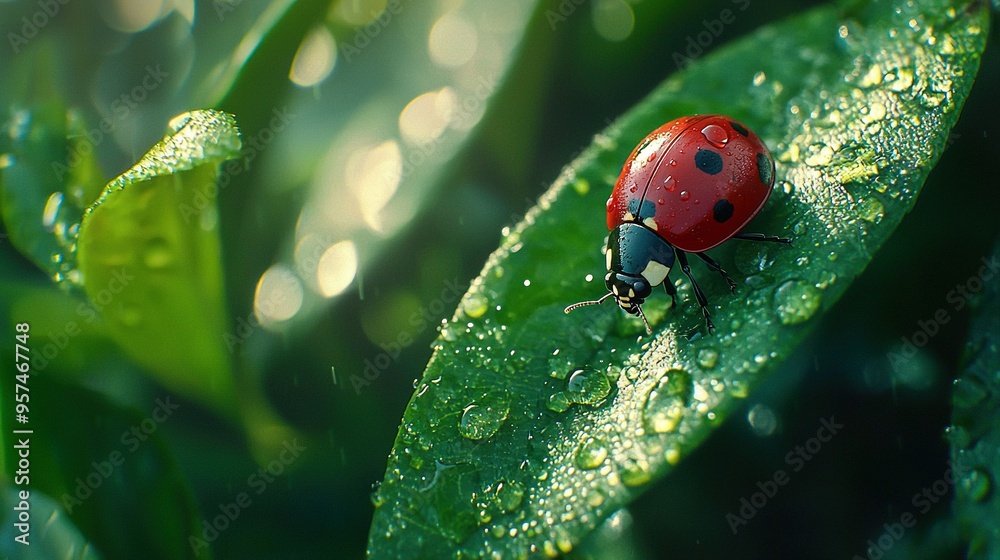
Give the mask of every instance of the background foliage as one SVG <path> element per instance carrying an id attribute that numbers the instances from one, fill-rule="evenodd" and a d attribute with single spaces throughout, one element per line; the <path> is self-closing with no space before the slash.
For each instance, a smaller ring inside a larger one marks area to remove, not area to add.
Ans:
<path id="1" fill-rule="evenodd" d="M 200 517 L 212 518 L 241 491 L 252 492 L 254 502 L 211 543 L 214 557 L 360 557 L 367 543 L 372 484 L 382 478 L 403 409 L 426 363 L 438 321 L 451 315 L 455 301 L 511 226 L 594 135 L 679 67 L 676 53 L 693 58 L 807 7 L 803 2 L 681 2 L 522 2 L 504 14 L 489 11 L 490 2 L 393 3 L 401 9 L 379 11 L 386 2 L 162 2 L 155 15 L 128 13 L 128 3 L 96 1 L 62 4 L 25 45 L 0 49 L 0 102 L 8 130 L 29 110 L 52 140 L 66 142 L 44 161 L 66 161 L 89 141 L 95 157 L 72 167 L 74 180 L 90 193 L 133 165 L 163 134 L 169 118 L 192 109 L 214 107 L 235 114 L 243 134 L 245 166 L 229 174 L 217 197 L 227 332 L 238 333 L 252 322 L 259 281 L 276 262 L 293 268 L 302 231 L 314 226 L 322 248 L 350 239 L 358 262 L 349 287 L 304 285 L 296 319 L 253 327 L 230 358 L 243 410 L 259 412 L 235 417 L 168 390 L 79 306 L 86 301 L 74 287 L 58 288 L 46 260 L 15 244 L 6 198 L 0 250 L 0 316 L 6 326 L 29 320 L 39 345 L 54 343 L 69 320 L 84 327 L 39 376 L 38 422 L 75 418 L 108 436 L 61 459 L 54 451 L 70 449 L 57 439 L 38 438 L 38 484 L 50 477 L 72 486 L 88 467 L 123 445 L 118 435 L 150 415 L 157 399 L 169 394 L 180 404 L 177 413 L 157 425 L 148 465 L 168 469 L 188 488 Z M 680 557 L 847 556 L 858 554 L 910 505 L 912 495 L 941 478 L 947 466 L 951 389 L 974 305 L 955 310 L 948 293 L 977 274 L 1000 231 L 995 175 L 999 62 L 992 37 L 976 83 L 946 150 L 910 215 L 797 353 L 710 439 L 606 528 L 616 554 L 631 549 L 650 558 L 668 551 Z M 385 164 L 384 139 L 400 137 L 399 115 L 410 100 L 448 85 L 451 93 L 428 99 L 438 108 L 451 96 L 479 107 L 447 118 L 448 134 L 432 135 L 440 114 L 413 132 L 441 139 L 419 165 L 413 143 L 397 142 L 409 172 L 387 199 L 366 199 L 345 172 Z M 81 522 L 74 523 L 107 559 L 152 553 L 175 558 L 176 542 L 165 537 L 201 522 L 183 502 L 162 508 L 172 494 L 156 491 L 148 503 L 163 530 L 144 533 L 152 525 L 111 506 L 101 512 L 138 537 L 133 550 L 121 552 L 105 544 L 115 538 Z M 818 425 L 827 414 L 849 427 L 734 536 L 726 520 Z M 288 81 L 288 69 L 304 38 L 318 27 L 329 30 L 338 53 L 329 78 L 304 88 Z M 473 58 L 431 60 L 427 31 L 446 13 L 459 14 L 480 33 Z M 950 491 L 906 538 L 931 537 L 938 551 L 958 555 L 962 548 L 948 530 Z M 295 438 L 307 449 L 258 494 L 247 480 Z M 900 372 L 887 359 L 943 308 L 949 317 Z M 17 33 L 41 8 L 35 2 L 0 2 L 0 31 Z M 159 67 L 168 75 L 137 98 L 131 92 Z M 710 30 L 725 8 L 737 14 L 716 36 Z M 114 129 L 98 141 L 86 135 L 106 119 Z M 3 403 L 5 433 L 11 393 L 5 365 Z M 13 363 L 10 344 L 0 346 L 3 364 Z M 696 45 L 703 30 L 713 36 L 706 46 Z M 14 149 L 8 133 L 0 153 Z M 12 472 L 4 440 L 5 473 Z M 79 398 L 80 386 L 98 395 Z"/>

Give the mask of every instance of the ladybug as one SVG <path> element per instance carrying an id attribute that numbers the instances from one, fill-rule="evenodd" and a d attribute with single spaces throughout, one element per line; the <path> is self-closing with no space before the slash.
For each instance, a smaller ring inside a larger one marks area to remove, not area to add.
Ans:
<path id="1" fill-rule="evenodd" d="M 667 293 L 676 305 L 676 289 L 668 274 L 677 262 L 690 282 L 710 333 L 714 330 L 706 298 L 690 270 L 687 253 L 693 253 L 724 278 L 734 293 L 737 285 L 720 265 L 705 252 L 730 239 L 791 244 L 791 239 L 741 231 L 762 208 L 773 190 L 775 171 L 774 161 L 766 146 L 756 134 L 738 121 L 722 115 L 684 116 L 662 125 L 643 139 L 629 156 L 607 202 L 607 224 L 610 231 L 606 252 L 608 273 L 604 279 L 609 293 L 597 300 L 582 302 L 566 307 L 566 313 L 583 306 L 600 304 L 612 295 L 623 310 L 642 319 L 648 334 L 652 331 L 640 307 L 655 286 L 663 284 Z"/>

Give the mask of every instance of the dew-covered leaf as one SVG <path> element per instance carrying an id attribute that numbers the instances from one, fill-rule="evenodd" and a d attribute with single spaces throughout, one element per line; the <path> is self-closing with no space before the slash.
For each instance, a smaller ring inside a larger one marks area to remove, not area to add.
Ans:
<path id="1" fill-rule="evenodd" d="M 997 452 L 1000 447 L 1000 285 L 993 271 L 1000 267 L 1000 245 L 996 245 L 992 255 L 986 258 L 983 279 L 984 289 L 980 297 L 966 351 L 967 360 L 962 373 L 955 381 L 953 391 L 953 424 L 948 430 L 952 451 L 952 467 L 955 478 L 955 510 L 964 537 L 968 543 L 968 558 L 995 558 L 1000 556 L 1000 497 L 997 486 L 1000 479 L 1000 456 Z"/>
<path id="2" fill-rule="evenodd" d="M 234 118 L 218 111 L 197 111 L 180 115 L 171 121 L 169 133 L 129 170 L 111 182 L 84 215 L 78 242 L 78 263 L 88 298 L 104 319 L 112 336 L 133 359 L 145 366 L 168 388 L 216 407 L 230 409 L 233 397 L 230 360 L 226 344 L 226 320 L 216 206 L 221 162 L 239 156 L 241 141 Z"/>
<path id="3" fill-rule="evenodd" d="M 556 556 L 571 551 L 593 529 L 681 461 L 773 371 L 862 270 L 904 216 L 941 153 L 974 79 L 989 25 L 986 2 L 922 1 L 850 2 L 847 8 L 822 7 L 764 28 L 697 61 L 668 80 L 602 134 L 565 171 L 492 256 L 436 343 L 434 354 L 406 410 L 379 490 L 368 549 L 373 558 L 505 557 Z M 732 295 L 720 277 L 696 265 L 695 271 L 710 300 L 717 334 L 708 335 L 687 281 L 681 284 L 678 309 L 660 292 L 644 306 L 655 333 L 646 337 L 641 324 L 610 304 L 563 314 L 565 305 L 603 295 L 605 201 L 627 155 L 650 130 L 681 115 L 720 112 L 746 123 L 761 136 L 777 159 L 777 184 L 769 203 L 747 230 L 794 237 L 794 248 L 733 240 L 711 252 L 741 283 Z"/>

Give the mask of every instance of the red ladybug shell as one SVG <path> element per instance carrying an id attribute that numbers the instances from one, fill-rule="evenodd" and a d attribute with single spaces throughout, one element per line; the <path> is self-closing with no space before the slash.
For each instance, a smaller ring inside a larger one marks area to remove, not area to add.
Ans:
<path id="1" fill-rule="evenodd" d="M 774 176 L 773 158 L 759 137 L 738 121 L 719 115 L 703 115 L 678 118 L 654 130 L 636 147 L 626 162 L 607 202 L 607 222 L 610 231 L 625 222 L 642 222 L 676 248 L 688 252 L 704 252 L 725 241 L 740 231 L 763 207 L 773 188 Z"/>

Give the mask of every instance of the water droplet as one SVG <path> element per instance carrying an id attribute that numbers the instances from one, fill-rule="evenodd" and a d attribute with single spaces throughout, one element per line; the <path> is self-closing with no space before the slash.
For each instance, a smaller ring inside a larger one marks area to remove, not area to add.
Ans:
<path id="1" fill-rule="evenodd" d="M 776 291 L 774 297 L 775 310 L 782 324 L 789 325 L 799 324 L 811 318 L 820 307 L 822 299 L 821 293 L 811 284 L 801 280 L 791 280 L 782 284 Z"/>
<path id="2" fill-rule="evenodd" d="M 571 404 L 569 400 L 564 392 L 557 392 L 550 396 L 546 404 L 547 408 L 555 412 L 565 412 Z"/>
<path id="3" fill-rule="evenodd" d="M 966 376 L 955 379 L 953 383 L 953 403 L 958 408 L 973 408 L 983 401 L 988 395 L 988 391 L 978 379 Z"/>
<path id="4" fill-rule="evenodd" d="M 724 128 L 716 124 L 710 124 L 703 128 L 701 132 L 710 143 L 717 148 L 724 148 L 728 142 L 729 138 L 727 133 Z"/>
<path id="5" fill-rule="evenodd" d="M 42 225 L 50 232 L 54 230 L 57 221 L 58 215 L 63 203 L 64 196 L 62 192 L 53 192 L 46 201 L 42 215 Z"/>
<path id="6" fill-rule="evenodd" d="M 164 268 L 173 262 L 174 253 L 168 241 L 161 237 L 147 240 L 142 251 L 142 258 L 145 266 L 152 269 L 159 269 Z"/>
<path id="7" fill-rule="evenodd" d="M 879 223 L 885 215 L 884 206 L 877 198 L 872 196 L 860 200 L 857 204 L 857 210 L 860 217 L 866 221 L 873 223 Z"/>
<path id="8" fill-rule="evenodd" d="M 668 191 L 673 191 L 676 186 L 676 181 L 670 174 L 663 180 L 663 187 Z"/>
<path id="9" fill-rule="evenodd" d="M 647 163 L 651 163 L 656 160 L 657 155 L 656 151 L 652 152 L 647 156 L 646 161 Z"/>
<path id="10" fill-rule="evenodd" d="M 719 356 L 719 352 L 711 348 L 703 348 L 698 352 L 697 359 L 698 365 L 704 369 L 711 369 L 715 367 L 718 361 Z"/>
<path id="11" fill-rule="evenodd" d="M 635 487 L 643 485 L 651 481 L 652 475 L 649 464 L 645 459 L 638 458 L 628 460 L 620 473 L 621 480 L 626 486 Z"/>
<path id="12" fill-rule="evenodd" d="M 603 492 L 598 488 L 593 488 L 587 495 L 586 499 L 587 503 L 590 507 L 595 508 L 599 507 L 603 504 L 605 500 L 605 496 Z"/>
<path id="13" fill-rule="evenodd" d="M 507 417 L 509 410 L 507 406 L 483 406 L 472 404 L 464 409 L 459 425 L 459 432 L 468 439 L 479 440 L 490 437 L 498 431 Z"/>
<path id="14" fill-rule="evenodd" d="M 643 410 L 643 415 L 646 428 L 655 433 L 665 433 L 672 432 L 682 420 L 685 407 L 692 391 L 691 376 L 686 370 L 674 369 L 666 372 L 659 380 L 657 384 L 647 397 Z"/>
<path id="15" fill-rule="evenodd" d="M 773 410 L 768 406 L 761 404 L 756 404 L 750 410 L 748 414 L 747 419 L 754 434 L 760 437 L 766 437 L 772 435 L 776 430 L 778 426 L 778 420 Z"/>
<path id="16" fill-rule="evenodd" d="M 593 438 L 589 438 L 579 445 L 575 455 L 575 460 L 578 467 L 584 470 L 591 470 L 601 466 L 607 457 L 608 452 L 604 444 L 601 440 Z"/>
<path id="17" fill-rule="evenodd" d="M 990 492 L 991 486 L 991 482 L 988 474 L 979 469 L 974 469 L 961 478 L 961 486 L 973 502 L 981 502 L 985 500 Z"/>
<path id="18" fill-rule="evenodd" d="M 610 392 L 611 386 L 607 375 L 600 371 L 579 369 L 575 371 L 570 375 L 565 393 L 570 402 L 580 404 L 597 405 L 607 397 Z"/>
<path id="19" fill-rule="evenodd" d="M 680 200 L 682 201 L 686 201 L 690 198 L 690 194 L 687 190 L 682 190 L 679 195 Z"/>
<path id="20" fill-rule="evenodd" d="M 796 235 L 802 235 L 807 232 L 807 227 L 804 221 L 797 221 L 793 227 L 793 233 Z"/>
<path id="21" fill-rule="evenodd" d="M 522 503 L 525 492 L 525 488 L 523 484 L 515 481 L 501 481 L 497 484 L 497 488 L 495 496 L 497 504 L 503 512 L 508 513 L 517 509 Z"/>
<path id="22" fill-rule="evenodd" d="M 488 299 L 482 294 L 477 292 L 469 295 L 463 302 L 463 312 L 469 317 L 475 319 L 484 315 L 488 308 Z"/>

